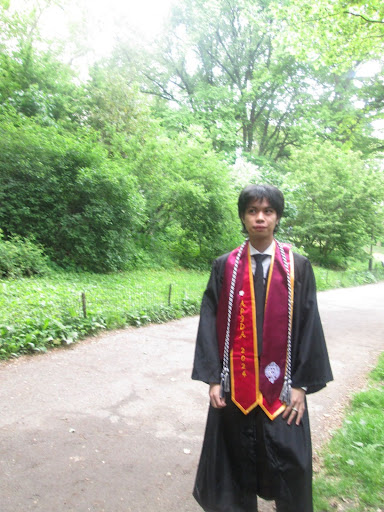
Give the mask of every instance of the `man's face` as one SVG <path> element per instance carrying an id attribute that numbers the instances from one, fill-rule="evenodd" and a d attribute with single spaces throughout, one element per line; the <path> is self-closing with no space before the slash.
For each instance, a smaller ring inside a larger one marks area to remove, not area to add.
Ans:
<path id="1" fill-rule="evenodd" d="M 268 200 L 264 198 L 265 199 L 251 201 L 248 205 L 242 220 L 249 235 L 251 244 L 257 249 L 263 251 L 272 243 L 273 239 L 274 230 L 279 220 L 277 216 L 276 210 L 273 209 Z"/>

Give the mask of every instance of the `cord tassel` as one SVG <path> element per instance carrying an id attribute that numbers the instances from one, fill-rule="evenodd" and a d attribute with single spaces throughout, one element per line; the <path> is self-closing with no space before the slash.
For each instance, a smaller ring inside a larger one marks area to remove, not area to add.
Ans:
<path id="1" fill-rule="evenodd" d="M 221 381 L 220 394 L 220 398 L 224 398 L 225 396 L 225 392 L 229 392 L 230 391 L 229 380 L 229 369 L 225 367 L 222 372 L 221 375 Z"/>
<path id="2" fill-rule="evenodd" d="M 283 387 L 279 398 L 281 402 L 285 403 L 288 407 L 291 403 L 291 387 L 292 381 L 286 377 L 285 376 Z"/>
<path id="3" fill-rule="evenodd" d="M 279 241 L 277 243 L 287 274 L 288 305 L 288 320 L 287 353 L 286 367 L 283 387 L 279 398 L 281 402 L 286 404 L 287 406 L 291 405 L 291 391 L 292 387 L 291 372 L 291 359 L 292 355 L 291 338 L 292 314 L 292 296 L 293 292 L 291 284 L 290 268 L 287 261 L 285 253 L 283 247 Z"/>

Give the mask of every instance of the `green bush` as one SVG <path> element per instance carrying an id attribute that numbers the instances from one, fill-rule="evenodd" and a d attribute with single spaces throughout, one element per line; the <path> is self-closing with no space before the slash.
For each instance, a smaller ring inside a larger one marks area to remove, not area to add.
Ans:
<path id="1" fill-rule="evenodd" d="M 41 275 L 46 274 L 49 268 L 48 264 L 49 262 L 48 258 L 44 255 L 43 250 L 40 246 L 27 239 L 23 239 L 17 236 L 14 237 L 10 240 L 4 240 L 0 229 L 0 278 L 15 278 L 24 276 Z"/>
<path id="2" fill-rule="evenodd" d="M 56 127 L 42 127 L 26 117 L 21 125 L 17 125 L 17 119 L 4 118 L 0 116 L 0 224 L 7 239 L 15 235 L 25 238 L 32 238 L 44 246 L 47 255 L 55 262 L 64 267 L 76 267 L 99 272 L 123 269 L 130 265 L 135 250 L 134 235 L 141 225 L 142 197 L 136 184 L 136 179 L 127 173 L 124 161 L 109 159 L 105 150 L 94 142 L 91 135 L 83 133 L 76 136 L 62 135 Z"/>
<path id="3" fill-rule="evenodd" d="M 337 270 L 345 270 L 348 266 L 348 262 L 342 254 L 336 250 L 332 253 L 328 255 L 322 254 L 319 247 L 314 245 L 306 248 L 307 255 L 310 260 L 313 264 L 317 264 L 322 267 L 325 268 Z"/>

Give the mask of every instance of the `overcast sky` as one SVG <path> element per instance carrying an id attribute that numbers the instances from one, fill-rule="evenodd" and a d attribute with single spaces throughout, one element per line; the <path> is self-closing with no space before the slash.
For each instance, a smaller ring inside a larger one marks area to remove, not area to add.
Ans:
<path id="1" fill-rule="evenodd" d="M 65 7 L 52 6 L 44 12 L 41 20 L 44 35 L 51 37 L 68 37 L 68 24 L 79 22 L 82 18 L 86 21 L 88 33 L 88 41 L 98 55 L 107 55 L 112 47 L 116 33 L 135 30 L 146 38 L 151 38 L 159 32 L 171 6 L 172 0 L 64 0 L 59 3 Z M 30 0 L 11 0 L 11 9 L 18 10 L 30 9 L 34 2 Z"/>

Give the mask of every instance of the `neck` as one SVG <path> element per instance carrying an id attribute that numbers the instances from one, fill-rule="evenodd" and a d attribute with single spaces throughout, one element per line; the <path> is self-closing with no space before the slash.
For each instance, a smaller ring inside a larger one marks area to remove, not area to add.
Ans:
<path id="1" fill-rule="evenodd" d="M 258 251 L 262 253 L 272 244 L 273 240 L 273 237 L 272 239 L 264 240 L 254 240 L 250 239 L 250 242 L 253 247 Z"/>

